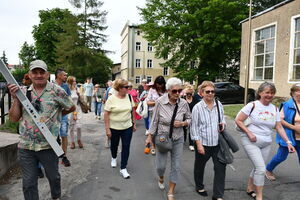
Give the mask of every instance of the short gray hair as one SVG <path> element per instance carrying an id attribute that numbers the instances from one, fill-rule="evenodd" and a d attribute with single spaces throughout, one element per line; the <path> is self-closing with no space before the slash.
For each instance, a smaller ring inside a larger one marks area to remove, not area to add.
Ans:
<path id="1" fill-rule="evenodd" d="M 166 89 L 168 90 L 172 88 L 174 86 L 179 85 L 177 86 L 182 86 L 182 81 L 179 79 L 175 77 L 171 77 L 173 78 L 168 79 L 166 83 Z"/>
<path id="2" fill-rule="evenodd" d="M 271 92 L 275 94 L 276 92 L 276 88 L 274 84 L 270 82 L 265 82 L 263 83 L 259 86 L 257 91 L 256 94 L 256 99 L 260 100 L 259 99 L 261 98 L 259 94 L 265 90 L 266 88 L 270 88 Z"/>

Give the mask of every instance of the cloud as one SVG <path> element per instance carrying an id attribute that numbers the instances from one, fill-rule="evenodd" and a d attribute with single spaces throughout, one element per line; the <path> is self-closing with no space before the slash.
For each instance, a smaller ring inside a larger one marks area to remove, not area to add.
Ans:
<path id="1" fill-rule="evenodd" d="M 33 26 L 39 24 L 39 18 L 38 16 L 39 10 L 51 9 L 56 7 L 69 9 L 76 13 L 79 10 L 72 8 L 72 7 L 67 0 L 2 0 L 0 2 L 0 22 L 1 26 L 0 37 L 0 55 L 2 55 L 2 51 L 5 51 L 9 64 L 18 64 L 19 62 L 18 54 L 23 43 L 26 41 L 30 44 L 33 44 L 32 32 Z M 107 55 L 115 62 L 120 62 L 121 35 L 120 35 L 123 28 L 127 21 L 138 23 L 140 20 L 136 6 L 142 6 L 145 4 L 145 0 L 102 0 L 104 3 L 102 9 L 108 11 L 107 20 L 107 24 L 108 28 L 105 33 L 108 35 L 108 42 L 103 47 L 108 50 L 115 51 L 115 54 Z"/>

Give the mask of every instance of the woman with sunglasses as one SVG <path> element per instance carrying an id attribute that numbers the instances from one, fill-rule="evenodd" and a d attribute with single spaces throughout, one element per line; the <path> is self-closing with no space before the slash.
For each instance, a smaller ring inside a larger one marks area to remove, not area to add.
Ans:
<path id="1" fill-rule="evenodd" d="M 225 126 L 225 122 L 223 106 L 220 102 L 215 100 L 215 88 L 214 84 L 210 81 L 204 81 L 200 86 L 201 95 L 203 98 L 199 103 L 194 106 L 192 113 L 192 119 L 190 131 L 191 131 L 191 137 L 195 142 L 195 147 L 197 148 L 195 152 L 194 177 L 196 187 L 196 191 L 199 195 L 204 196 L 208 196 L 203 183 L 204 176 L 204 172 L 207 161 L 212 157 L 214 165 L 214 173 L 213 193 L 212 200 L 223 200 L 224 191 L 225 185 L 225 180 L 226 164 L 220 162 L 217 156 L 220 148 L 218 140 L 220 132 L 224 130 Z M 219 125 L 218 115 L 217 102 L 220 109 L 220 116 L 221 122 Z"/>
<path id="2" fill-rule="evenodd" d="M 128 93 L 128 81 L 121 79 L 117 79 L 114 83 L 113 88 L 118 92 L 109 96 L 105 104 L 104 113 L 104 120 L 105 124 L 106 134 L 111 141 L 111 145 L 110 147 L 112 159 L 111 160 L 111 167 L 114 168 L 117 166 L 117 154 L 120 138 L 122 141 L 121 164 L 120 169 L 120 173 L 123 178 L 126 179 L 130 178 L 130 175 L 126 169 L 129 156 L 131 139 L 132 139 L 132 132 L 136 130 L 135 120 L 133 116 L 134 114 L 133 108 L 135 105 L 132 98 Z"/>
<path id="3" fill-rule="evenodd" d="M 290 94 L 292 98 L 282 104 L 280 113 L 281 121 L 286 133 L 289 140 L 295 148 L 297 152 L 298 156 L 299 164 L 300 162 L 300 106 L 300 84 L 294 84 L 290 90 Z M 287 143 L 278 133 L 276 137 L 276 142 L 279 146 L 277 153 L 268 164 L 266 168 L 267 169 L 266 174 L 267 178 L 272 181 L 277 180 L 273 172 L 277 165 L 284 161 L 288 157 L 289 151 Z"/>
<path id="4" fill-rule="evenodd" d="M 193 86 L 189 85 L 187 85 L 184 90 L 185 97 L 184 98 L 187 102 L 189 106 L 190 110 L 191 113 L 193 109 L 193 108 L 199 101 L 197 99 L 193 97 L 194 91 L 194 90 Z M 189 147 L 190 151 L 194 151 L 194 147 L 193 140 L 192 140 L 190 135 L 190 131 L 188 127 L 184 127 L 184 137 L 185 141 L 187 136 L 188 136 L 189 142 Z"/>
<path id="5" fill-rule="evenodd" d="M 153 87 L 149 89 L 148 95 L 146 99 L 148 107 L 150 118 L 150 122 L 153 114 L 154 107 L 156 104 L 157 99 L 166 93 L 166 84 L 165 80 L 163 76 L 159 76 L 155 79 Z M 151 154 L 154 155 L 156 154 L 155 148 L 155 144 L 152 142 Z"/>
<path id="6" fill-rule="evenodd" d="M 172 146 L 170 151 L 171 161 L 171 168 L 169 180 L 168 200 L 174 200 L 174 190 L 176 185 L 178 181 L 183 150 L 184 136 L 183 131 L 183 127 L 189 125 L 191 117 L 190 111 L 187 102 L 183 99 L 180 98 L 180 94 L 182 91 L 182 83 L 180 79 L 176 78 L 170 78 L 166 84 L 167 94 L 165 94 L 157 100 L 153 112 L 153 114 L 148 136 L 146 140 L 146 145 L 150 144 L 152 140 L 154 135 L 160 138 L 159 140 L 166 137 L 171 138 Z M 164 190 L 165 187 L 164 182 L 164 175 L 168 158 L 168 151 L 163 150 L 158 148 L 156 156 L 156 168 L 158 176 L 158 185 L 161 190 Z"/>
<path id="7" fill-rule="evenodd" d="M 287 136 L 282 126 L 279 112 L 276 106 L 271 103 L 273 99 L 276 92 L 275 84 L 267 82 L 263 82 L 259 87 L 257 91 L 257 100 L 249 103 L 241 109 L 236 118 L 235 121 L 238 127 L 242 130 L 241 139 L 242 145 L 248 157 L 253 164 L 253 168 L 248 179 L 247 190 L 247 194 L 253 198 L 257 200 L 263 200 L 263 193 L 264 179 L 266 171 L 266 165 L 265 163 L 268 158 L 271 148 L 273 129 L 275 128 L 280 135 L 283 139 L 287 146 L 289 152 L 294 152 L 295 150 L 291 142 Z M 247 126 L 243 123 L 248 117 L 252 122 Z"/>

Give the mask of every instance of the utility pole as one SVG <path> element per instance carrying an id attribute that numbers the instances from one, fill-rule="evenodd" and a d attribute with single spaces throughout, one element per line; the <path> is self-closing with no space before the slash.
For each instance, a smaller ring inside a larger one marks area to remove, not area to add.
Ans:
<path id="1" fill-rule="evenodd" d="M 248 96 L 249 78 L 250 64 L 251 50 L 251 46 L 252 30 L 251 31 L 252 25 L 252 0 L 250 0 L 249 7 L 249 13 L 248 30 L 249 34 L 248 32 L 249 37 L 248 42 L 248 53 L 246 65 L 245 74 L 245 87 L 244 100 L 244 104 L 245 106 L 248 102 Z"/>

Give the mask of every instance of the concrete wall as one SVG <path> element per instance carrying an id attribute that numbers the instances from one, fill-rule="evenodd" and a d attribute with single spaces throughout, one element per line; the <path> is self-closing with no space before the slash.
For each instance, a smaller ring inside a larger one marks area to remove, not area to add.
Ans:
<path id="1" fill-rule="evenodd" d="M 19 135 L 17 134 L 13 134 L 0 132 L 0 177 L 1 177 L 6 173 L 8 169 L 17 163 L 18 153 L 17 149 L 17 145 L 19 141 Z"/>
<path id="2" fill-rule="evenodd" d="M 300 15 L 300 1 L 296 0 L 286 4 L 262 15 L 252 19 L 252 28 L 251 51 L 250 72 L 249 83 L 249 87 L 252 88 L 257 89 L 258 87 L 263 81 L 259 81 L 253 80 L 254 52 L 254 42 L 255 30 L 265 27 L 272 24 L 275 24 L 275 56 L 273 74 L 273 82 L 277 88 L 277 92 L 276 96 L 281 96 L 285 97 L 289 96 L 289 90 L 292 85 L 295 81 L 290 80 L 291 67 L 289 62 L 290 58 L 291 29 L 292 17 L 295 16 Z M 240 76 L 240 85 L 245 86 L 245 66 L 247 62 L 248 50 L 247 44 L 249 40 L 248 21 L 247 21 L 242 24 L 242 36 L 241 53 Z"/>

